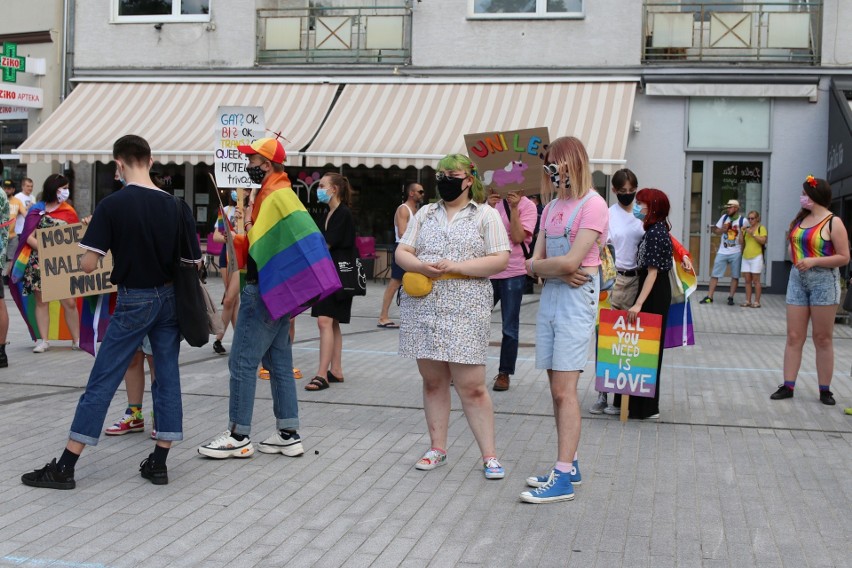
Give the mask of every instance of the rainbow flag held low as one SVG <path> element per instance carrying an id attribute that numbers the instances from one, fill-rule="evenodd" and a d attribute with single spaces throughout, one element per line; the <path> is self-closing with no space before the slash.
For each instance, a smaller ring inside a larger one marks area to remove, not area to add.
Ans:
<path id="1" fill-rule="evenodd" d="M 673 272 L 674 280 L 673 287 L 683 291 L 676 300 L 673 292 L 673 300 L 666 319 L 666 329 L 664 339 L 664 348 L 672 348 L 683 347 L 695 344 L 695 340 L 691 306 L 689 302 L 689 297 L 697 288 L 697 277 L 694 270 L 686 270 L 682 265 L 684 257 L 689 253 L 672 236 L 673 246 Z"/>
<path id="2" fill-rule="evenodd" d="M 657 384 L 657 367 L 660 355 L 662 331 L 662 315 L 640 312 L 634 324 L 628 323 L 627 310 L 601 310 L 597 343 L 596 390 L 600 392 L 610 392 L 643 397 L 654 397 Z"/>
<path id="3" fill-rule="evenodd" d="M 260 293 L 271 316 L 276 319 L 288 314 L 292 317 L 311 307 L 314 303 L 331 295 L 342 287 L 325 240 L 312 218 L 294 192 L 288 186 L 274 190 L 264 196 L 258 215 L 248 234 L 249 242 L 249 253 L 258 266 Z"/>
<path id="4" fill-rule="evenodd" d="M 80 314 L 80 347 L 95 357 L 98 343 L 102 342 L 116 305 L 117 297 L 116 293 L 98 295 L 83 297 L 78 305 Z"/>

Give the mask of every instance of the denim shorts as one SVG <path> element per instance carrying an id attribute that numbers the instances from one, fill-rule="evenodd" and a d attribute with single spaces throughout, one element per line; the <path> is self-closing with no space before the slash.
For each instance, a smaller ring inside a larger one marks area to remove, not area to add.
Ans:
<path id="1" fill-rule="evenodd" d="M 558 279 L 548 279 L 542 291 L 536 327 L 536 368 L 560 371 L 583 371 L 587 363 L 589 348 L 593 338 L 598 307 L 599 289 L 599 278 L 596 272 L 589 282 L 577 288 L 573 287 Z"/>
<path id="2" fill-rule="evenodd" d="M 714 263 L 711 275 L 714 278 L 721 278 L 725 276 L 726 266 L 730 264 L 731 278 L 739 279 L 741 274 L 742 253 L 729 254 L 725 255 L 717 253 Z"/>
<path id="3" fill-rule="evenodd" d="M 786 296 L 786 304 L 800 306 L 828 306 L 840 304 L 840 277 L 838 268 L 829 268 L 817 267 L 801 272 L 796 268 L 792 267 L 789 277 Z"/>

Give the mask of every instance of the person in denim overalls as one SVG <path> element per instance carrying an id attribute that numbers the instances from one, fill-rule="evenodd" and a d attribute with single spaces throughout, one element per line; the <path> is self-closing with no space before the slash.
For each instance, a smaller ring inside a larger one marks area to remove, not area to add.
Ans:
<path id="1" fill-rule="evenodd" d="M 532 258 L 526 262 L 530 276 L 545 278 L 536 327 L 536 368 L 547 370 L 553 401 L 557 431 L 558 451 L 556 464 L 549 474 L 527 478 L 527 484 L 535 489 L 521 493 L 521 500 L 532 503 L 541 503 L 574 499 L 573 485 L 580 485 L 581 478 L 576 455 L 581 429 L 581 418 L 577 392 L 577 383 L 587 361 L 589 347 L 594 333 L 599 293 L 600 243 L 606 242 L 609 216 L 607 204 L 593 188 L 587 153 L 581 141 L 572 137 L 561 137 L 547 148 L 542 187 L 557 196 L 543 210 L 541 230 Z"/>

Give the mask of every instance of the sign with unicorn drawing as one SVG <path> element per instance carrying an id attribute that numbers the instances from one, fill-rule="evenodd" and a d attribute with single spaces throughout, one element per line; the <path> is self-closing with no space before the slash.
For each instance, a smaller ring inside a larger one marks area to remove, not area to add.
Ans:
<path id="1" fill-rule="evenodd" d="M 527 195 L 540 193 L 544 153 L 549 143 L 549 135 L 546 126 L 526 129 L 469 134 L 464 136 L 467 153 L 476 166 L 478 175 L 485 187 L 503 196 L 511 192 L 518 192 Z"/>

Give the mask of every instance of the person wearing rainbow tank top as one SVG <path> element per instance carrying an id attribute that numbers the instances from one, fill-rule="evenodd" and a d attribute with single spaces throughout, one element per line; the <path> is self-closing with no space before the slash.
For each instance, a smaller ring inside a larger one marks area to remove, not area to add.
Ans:
<path id="1" fill-rule="evenodd" d="M 800 198 L 801 209 L 789 226 L 789 242 L 793 266 L 789 277 L 786 296 L 787 320 L 787 334 L 783 370 L 784 383 L 769 397 L 773 400 L 793 398 L 796 378 L 801 364 L 803 346 L 807 337 L 808 322 L 812 323 L 812 336 L 815 349 L 820 401 L 826 405 L 836 405 L 830 388 L 834 363 L 833 339 L 834 319 L 840 299 L 840 282 L 839 267 L 848 265 L 850 258 L 847 229 L 829 210 L 832 196 L 831 188 L 827 181 L 809 175 L 805 180 Z"/>

